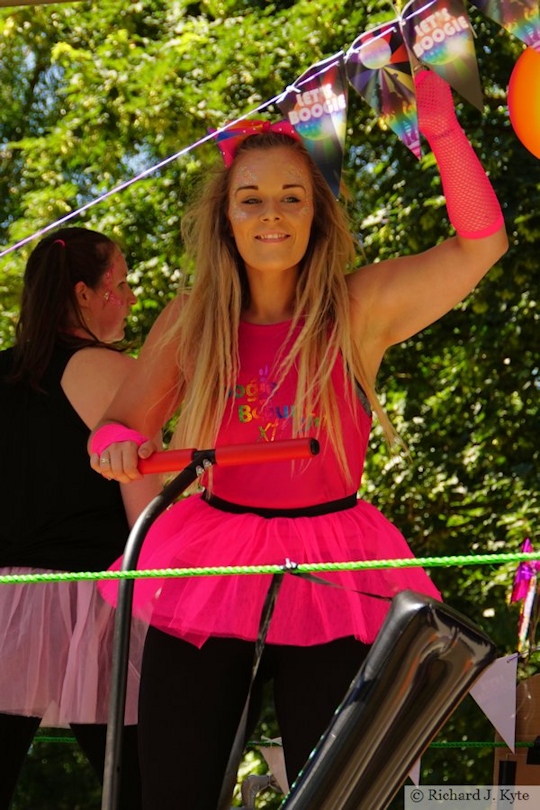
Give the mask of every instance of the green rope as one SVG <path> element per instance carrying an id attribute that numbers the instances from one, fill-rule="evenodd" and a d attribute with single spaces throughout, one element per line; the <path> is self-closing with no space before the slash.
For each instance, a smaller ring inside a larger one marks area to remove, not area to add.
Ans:
<path id="1" fill-rule="evenodd" d="M 505 742 L 499 741 L 442 741 L 438 742 L 432 742 L 429 747 L 435 749 L 454 749 L 477 748 L 504 748 L 508 747 Z M 53 734 L 49 731 L 41 730 L 35 735 L 34 742 L 76 744 L 76 739 L 73 735 L 65 734 Z M 255 748 L 274 747 L 281 747 L 279 743 L 267 740 L 259 741 L 256 740 L 247 742 L 247 747 Z M 530 748 L 536 744 L 532 741 L 519 741 L 515 743 L 515 748 Z"/>
<path id="2" fill-rule="evenodd" d="M 479 741 L 442 741 L 438 742 L 432 742 L 429 748 L 446 749 L 481 748 L 489 748 L 508 747 L 505 742 L 499 741 L 477 742 Z M 248 741 L 247 746 L 255 748 L 274 747 L 281 747 L 280 743 L 265 740 L 261 741 Z M 515 747 L 528 748 L 536 744 L 532 741 L 515 742 Z"/>
<path id="3" fill-rule="evenodd" d="M 448 749 L 453 748 L 508 748 L 507 743 L 498 741 L 488 742 L 462 741 L 454 741 L 452 742 L 432 742 L 430 745 L 431 748 L 444 748 Z M 520 742 L 515 742 L 515 748 L 526 748 L 535 747 L 535 741 L 522 741 Z"/>
<path id="4" fill-rule="evenodd" d="M 283 565 L 262 565 L 260 566 L 228 566 L 214 567 L 153 569 L 129 571 L 73 572 L 62 572 L 14 575 L 0 575 L 0 584 L 30 583 L 59 581 L 83 581 L 158 578 L 180 578 L 196 576 L 213 576 L 271 574 L 282 573 L 284 569 Z M 298 573 L 374 570 L 395 568 L 468 566 L 473 565 L 492 565 L 540 560 L 540 552 L 516 552 L 510 553 L 467 555 L 458 555 L 434 557 L 354 561 L 342 563 L 291 564 L 291 571 Z"/>

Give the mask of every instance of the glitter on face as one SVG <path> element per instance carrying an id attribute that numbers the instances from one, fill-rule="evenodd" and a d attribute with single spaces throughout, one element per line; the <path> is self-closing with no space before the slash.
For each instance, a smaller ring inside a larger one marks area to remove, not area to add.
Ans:
<path id="1" fill-rule="evenodd" d="M 313 187 L 310 169 L 302 156 L 287 146 L 280 146 L 266 150 L 255 150 L 242 154 L 233 165 L 229 192 L 228 215 L 236 245 L 248 271 L 255 270 L 280 271 L 280 268 L 296 271 L 305 253 L 309 240 L 313 218 Z"/>
<path id="2" fill-rule="evenodd" d="M 118 296 L 115 292 L 113 286 L 113 279 L 111 270 L 107 270 L 104 275 L 103 279 L 105 290 L 103 294 L 103 298 L 106 304 L 110 304 L 116 307 L 120 307 L 123 306 L 123 302 Z"/>

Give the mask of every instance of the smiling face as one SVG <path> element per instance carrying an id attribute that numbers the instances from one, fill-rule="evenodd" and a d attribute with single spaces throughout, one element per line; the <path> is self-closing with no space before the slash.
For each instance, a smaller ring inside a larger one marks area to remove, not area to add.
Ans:
<path id="1" fill-rule="evenodd" d="M 287 146 L 278 146 L 269 149 L 248 151 L 238 156 L 232 168 L 229 189 L 228 216 L 237 248 L 244 262 L 248 278 L 255 273 L 280 273 L 284 271 L 296 273 L 308 246 L 314 214 L 312 181 L 309 167 L 301 155 Z"/>

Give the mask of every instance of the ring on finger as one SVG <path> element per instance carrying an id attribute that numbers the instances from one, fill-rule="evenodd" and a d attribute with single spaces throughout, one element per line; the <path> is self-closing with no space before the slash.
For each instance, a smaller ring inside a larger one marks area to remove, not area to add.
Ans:
<path id="1" fill-rule="evenodd" d="M 100 465 L 110 465 L 111 462 L 109 457 L 108 456 L 104 456 L 100 458 Z"/>

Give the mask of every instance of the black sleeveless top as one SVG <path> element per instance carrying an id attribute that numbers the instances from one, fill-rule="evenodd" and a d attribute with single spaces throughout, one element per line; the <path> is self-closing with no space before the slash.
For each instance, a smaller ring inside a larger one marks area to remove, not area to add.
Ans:
<path id="1" fill-rule="evenodd" d="M 0 566 L 25 566 L 70 571 L 105 570 L 123 551 L 129 532 L 118 483 L 105 480 L 90 468 L 86 445 L 90 431 L 70 404 L 61 387 L 60 381 L 66 365 L 76 350 L 58 346 L 55 350 L 49 367 L 41 382 L 42 391 L 36 391 L 26 383 L 10 384 L 5 379 L 12 366 L 14 352 L 10 349 L 0 352 Z"/>

